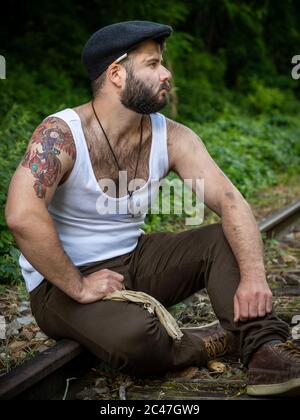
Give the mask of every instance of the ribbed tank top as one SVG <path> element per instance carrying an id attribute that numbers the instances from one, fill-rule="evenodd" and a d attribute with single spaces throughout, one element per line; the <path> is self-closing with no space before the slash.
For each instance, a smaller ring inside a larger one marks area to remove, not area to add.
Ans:
<path id="1" fill-rule="evenodd" d="M 54 221 L 60 240 L 65 251 L 75 266 L 79 266 L 108 259 L 128 253 L 136 247 L 139 236 L 145 233 L 142 228 L 147 211 L 157 195 L 159 190 L 159 181 L 166 176 L 169 170 L 166 121 L 165 117 L 159 113 L 150 114 L 152 130 L 152 139 L 149 163 L 149 177 L 145 185 L 133 192 L 131 199 L 128 195 L 114 198 L 104 193 L 96 179 L 92 166 L 86 141 L 79 116 L 74 110 L 68 108 L 51 115 L 62 119 L 69 127 L 72 133 L 76 148 L 76 158 L 71 173 L 65 182 L 58 186 L 49 206 L 48 210 Z M 20 267 L 29 292 L 39 285 L 45 277 L 36 270 L 21 253 L 19 260 Z M 130 209 L 134 209 L 134 218 L 128 207 L 130 201 Z"/>

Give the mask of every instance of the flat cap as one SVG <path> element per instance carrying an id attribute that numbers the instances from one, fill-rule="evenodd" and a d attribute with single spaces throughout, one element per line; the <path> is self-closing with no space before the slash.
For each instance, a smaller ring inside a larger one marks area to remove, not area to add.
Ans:
<path id="1" fill-rule="evenodd" d="M 148 21 L 126 21 L 106 26 L 100 29 L 91 36 L 84 47 L 82 54 L 82 61 L 88 72 L 91 80 L 95 80 L 99 76 L 106 70 L 108 66 L 121 56 L 134 48 L 143 41 L 150 39 L 165 38 L 171 35 L 172 29 L 170 26 Z"/>

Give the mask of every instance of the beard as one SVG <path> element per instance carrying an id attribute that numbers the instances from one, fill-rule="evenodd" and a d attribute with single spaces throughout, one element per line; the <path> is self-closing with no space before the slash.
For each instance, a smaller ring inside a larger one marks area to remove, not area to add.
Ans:
<path id="1" fill-rule="evenodd" d="M 153 92 L 153 88 L 146 86 L 144 82 L 135 77 L 132 69 L 128 69 L 125 87 L 121 94 L 120 99 L 121 103 L 127 108 L 137 113 L 142 114 L 149 114 L 154 113 L 159 111 L 163 108 L 168 104 L 168 97 L 166 94 L 162 95 L 160 93 L 161 89 L 166 88 L 167 90 L 170 86 L 166 83 L 163 83 L 160 87 L 159 92 L 155 93 Z"/>

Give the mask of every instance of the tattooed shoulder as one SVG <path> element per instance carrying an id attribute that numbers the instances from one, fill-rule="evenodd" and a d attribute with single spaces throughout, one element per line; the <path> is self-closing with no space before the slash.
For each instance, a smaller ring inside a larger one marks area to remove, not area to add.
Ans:
<path id="1" fill-rule="evenodd" d="M 54 117 L 49 117 L 42 122 L 36 129 L 33 134 L 26 152 L 21 162 L 22 167 L 30 169 L 30 170 L 35 179 L 33 186 L 38 198 L 44 198 L 46 194 L 47 188 L 52 187 L 57 180 L 59 175 L 62 171 L 61 152 L 64 152 L 74 161 L 76 157 L 76 149 L 72 134 L 66 123 L 59 119 Z"/>

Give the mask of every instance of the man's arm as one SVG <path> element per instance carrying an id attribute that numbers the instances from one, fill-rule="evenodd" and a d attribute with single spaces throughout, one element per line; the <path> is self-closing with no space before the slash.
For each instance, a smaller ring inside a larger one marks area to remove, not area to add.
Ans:
<path id="1" fill-rule="evenodd" d="M 263 257 L 263 245 L 258 227 L 249 205 L 237 189 L 216 164 L 209 154 L 200 138 L 191 129 L 168 119 L 169 153 L 170 168 L 183 179 L 193 179 L 193 191 L 197 194 L 194 181 L 198 178 L 204 179 L 204 200 L 206 205 L 221 217 L 223 231 L 230 245 L 237 260 L 240 270 L 241 281 L 234 300 L 235 314 L 235 320 L 244 320 L 264 315 L 272 310 L 272 295 L 266 281 Z"/>
<path id="2" fill-rule="evenodd" d="M 65 252 L 60 241 L 53 221 L 48 211 L 48 206 L 57 187 L 72 169 L 76 156 L 76 150 L 73 138 L 68 126 L 61 120 L 57 118 L 48 118 L 37 127 L 30 141 L 26 152 L 13 177 L 10 184 L 5 212 L 7 224 L 11 231 L 19 248 L 29 262 L 47 279 L 74 299 L 82 303 L 86 303 L 100 299 L 104 296 L 104 292 L 119 289 L 120 282 L 123 277 L 117 273 L 102 270 L 84 278 Z M 113 287 L 109 290 L 111 283 Z"/>

